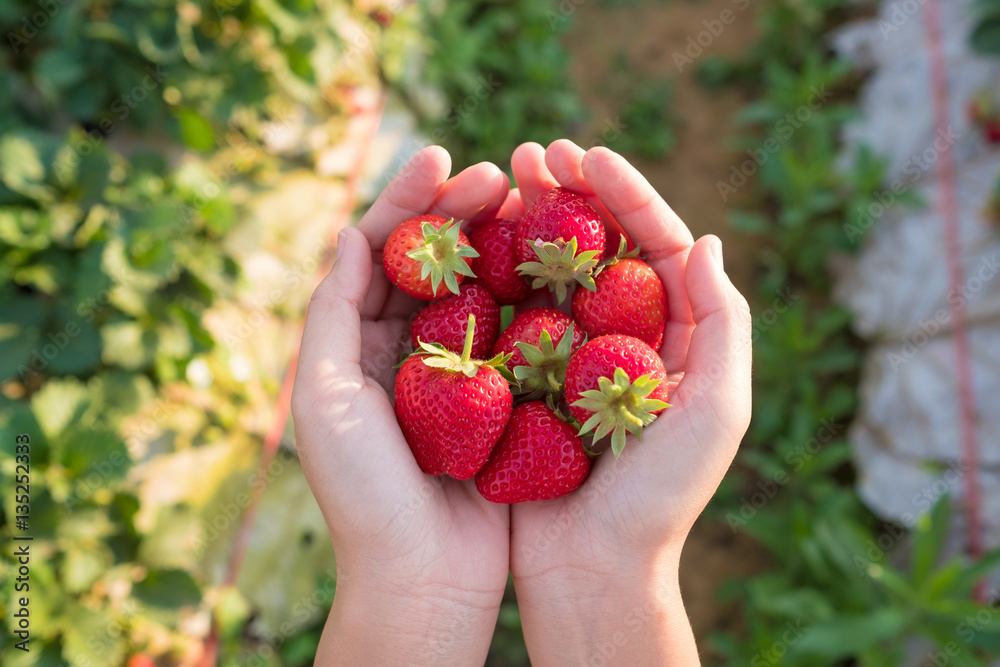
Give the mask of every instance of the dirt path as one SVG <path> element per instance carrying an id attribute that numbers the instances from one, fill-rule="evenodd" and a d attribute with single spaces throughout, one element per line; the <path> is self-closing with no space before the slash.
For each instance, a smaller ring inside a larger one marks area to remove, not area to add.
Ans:
<path id="1" fill-rule="evenodd" d="M 753 258 L 747 239 L 729 229 L 725 216 L 726 208 L 745 200 L 751 188 L 745 186 L 723 203 L 715 183 L 729 178 L 731 165 L 737 162 L 740 154 L 727 149 L 728 137 L 734 133 L 731 117 L 745 101 L 741 94 L 731 89 L 707 94 L 694 79 L 695 66 L 707 55 L 736 56 L 745 50 L 755 36 L 752 8 L 742 12 L 734 0 L 703 0 L 694 4 L 685 0 L 666 2 L 650 2 L 639 7 L 603 8 L 592 2 L 579 5 L 573 17 L 575 24 L 564 41 L 572 57 L 571 72 L 594 119 L 593 135 L 599 135 L 602 125 L 615 116 L 621 101 L 606 94 L 620 75 L 614 65 L 615 54 L 624 54 L 631 68 L 629 76 L 674 77 L 674 110 L 678 118 L 676 147 L 667 159 L 655 161 L 633 160 L 697 236 L 712 232 L 724 241 L 727 270 L 743 292 L 750 292 Z M 708 43 L 703 55 L 684 65 L 679 73 L 673 53 L 683 54 L 690 36 Z M 711 35 L 703 21 L 723 27 L 717 38 Z M 730 11 L 731 24 L 721 24 L 722 12 Z"/>
<path id="2" fill-rule="evenodd" d="M 606 95 L 622 72 L 614 66 L 615 54 L 624 54 L 631 68 L 629 76 L 674 77 L 674 111 L 678 119 L 676 148 L 665 160 L 634 162 L 697 236 L 712 232 L 722 238 L 727 271 L 743 294 L 752 294 L 755 248 L 745 237 L 731 230 L 726 220 L 726 210 L 748 200 L 751 187 L 744 187 L 724 203 L 716 186 L 718 180 L 728 181 L 731 167 L 741 156 L 727 147 L 734 130 L 731 118 L 746 100 L 734 89 L 715 94 L 706 93 L 694 79 L 695 65 L 708 54 L 734 57 L 745 50 L 755 37 L 753 9 L 739 10 L 742 0 L 703 0 L 697 3 L 677 0 L 663 3 L 651 2 L 640 7 L 603 8 L 592 2 L 577 6 L 574 26 L 564 41 L 573 59 L 570 71 L 595 119 L 592 133 L 597 135 L 607 119 L 613 119 L 621 102 Z M 730 633 L 739 630 L 733 605 L 722 605 L 714 599 L 714 591 L 724 581 L 760 570 L 766 561 L 760 547 L 742 534 L 734 535 L 728 527 L 703 521 L 696 525 L 682 556 L 681 581 L 687 607 L 706 663 L 712 662 L 706 643 L 709 633 Z M 679 69 L 673 53 L 683 53 L 690 36 L 705 43 L 704 54 Z"/>

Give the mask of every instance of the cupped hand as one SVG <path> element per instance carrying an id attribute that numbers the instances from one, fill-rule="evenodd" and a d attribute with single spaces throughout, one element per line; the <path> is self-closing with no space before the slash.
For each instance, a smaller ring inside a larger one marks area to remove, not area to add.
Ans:
<path id="1" fill-rule="evenodd" d="M 751 321 L 747 304 L 723 271 L 720 240 L 709 235 L 695 242 L 688 228 L 648 183 L 624 158 L 605 148 L 582 149 L 563 139 L 545 148 L 525 143 L 514 152 L 512 163 L 517 185 L 503 208 L 504 215 L 515 217 L 547 188 L 563 186 L 588 198 L 602 215 L 609 230 L 622 231 L 638 245 L 665 285 L 668 297 L 668 321 L 660 353 L 672 381 L 670 406 L 643 432 L 641 441 L 631 436 L 618 460 L 609 451 L 595 460 L 590 477 L 579 490 L 558 500 L 513 505 L 511 515 L 511 567 L 529 649 L 552 645 L 552 634 L 564 631 L 546 619 L 569 612 L 600 614 L 609 636 L 619 628 L 629 637 L 627 618 L 608 617 L 617 597 L 632 598 L 640 607 L 665 613 L 660 603 L 679 602 L 676 577 L 679 555 L 686 535 L 720 483 L 750 422 Z"/>
<path id="2" fill-rule="evenodd" d="M 408 318 L 424 304 L 391 287 L 382 269 L 382 247 L 394 227 L 409 217 L 429 213 L 474 222 L 493 217 L 508 195 L 509 180 L 494 164 L 478 164 L 449 179 L 450 157 L 442 148 L 430 146 L 416 155 L 391 182 L 355 228 L 345 228 L 339 239 L 335 266 L 315 291 L 309 306 L 291 401 L 298 451 L 308 481 L 329 526 L 337 561 L 337 594 L 316 664 L 348 662 L 350 642 L 364 642 L 365 633 L 356 631 L 367 609 L 373 612 L 369 633 L 376 628 L 380 645 L 357 647 L 362 655 L 383 657 L 381 664 L 394 664 L 395 658 L 385 652 L 395 641 L 433 637 L 442 654 L 405 657 L 420 664 L 459 664 L 484 660 L 508 573 L 509 508 L 486 502 L 471 482 L 424 475 L 418 467 L 397 424 L 390 398 L 396 365 L 408 336 Z"/>

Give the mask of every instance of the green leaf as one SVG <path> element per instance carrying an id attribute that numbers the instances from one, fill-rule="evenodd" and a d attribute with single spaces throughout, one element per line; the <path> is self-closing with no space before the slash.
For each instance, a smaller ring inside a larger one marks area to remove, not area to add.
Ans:
<path id="1" fill-rule="evenodd" d="M 735 229 L 742 232 L 750 234 L 765 234 L 770 232 L 774 225 L 768 218 L 760 214 L 737 210 L 730 210 L 728 213 L 729 224 Z"/>
<path id="2" fill-rule="evenodd" d="M 215 137 L 211 125 L 205 117 L 190 109 L 185 108 L 179 110 L 176 115 L 179 124 L 182 141 L 191 148 L 201 151 L 211 150 L 215 145 Z"/>
<path id="3" fill-rule="evenodd" d="M 51 441 L 62 435 L 69 425 L 79 421 L 91 403 L 86 388 L 77 379 L 69 378 L 61 380 L 50 380 L 31 398 L 31 406 L 37 420 L 47 438 Z"/>
<path id="4" fill-rule="evenodd" d="M 43 184 L 46 172 L 38 147 L 24 135 L 9 134 L 0 139 L 0 181 L 13 191 L 33 199 L 47 200 L 51 197 Z"/>
<path id="5" fill-rule="evenodd" d="M 213 610 L 222 636 L 230 638 L 237 638 L 242 630 L 252 610 L 246 599 L 236 587 L 228 586 L 220 590 L 218 600 Z"/>
<path id="6" fill-rule="evenodd" d="M 153 570 L 140 582 L 133 589 L 133 595 L 145 606 L 153 609 L 174 611 L 184 607 L 195 606 L 201 602 L 201 590 L 189 573 L 183 570 L 173 569 L 166 570 Z"/>
<path id="7" fill-rule="evenodd" d="M 125 659 L 125 641 L 121 633 L 110 630 L 114 625 L 112 619 L 103 611 L 77 603 L 70 603 L 62 618 L 64 643 L 63 656 L 74 667 L 93 667 L 93 665 L 112 665 L 122 664 Z"/>
<path id="8" fill-rule="evenodd" d="M 948 495 L 944 495 L 935 505 L 930 513 L 924 513 L 918 517 L 913 541 L 912 556 L 912 574 L 915 585 L 919 588 L 927 579 L 930 572 L 938 560 L 945 545 L 951 510 L 951 503 Z"/>
<path id="9" fill-rule="evenodd" d="M 974 28 L 969 38 L 970 44 L 974 50 L 984 54 L 995 55 L 1000 54 L 1000 16 L 992 16 L 985 19 Z"/>
<path id="10" fill-rule="evenodd" d="M 0 378 L 9 378 L 18 377 L 22 382 L 26 382 L 34 374 L 43 370 L 44 357 L 40 357 L 33 363 L 32 351 L 37 350 L 40 334 L 36 327 L 26 326 L 13 320 L 0 317 Z"/>
<path id="11" fill-rule="evenodd" d="M 107 570 L 111 563 L 110 554 L 104 549 L 90 546 L 86 548 L 76 545 L 70 545 L 66 549 L 60 570 L 61 578 L 67 590 L 72 593 L 80 593 L 89 589 Z"/>
<path id="12" fill-rule="evenodd" d="M 39 342 L 41 352 L 48 357 L 47 351 L 58 350 L 49 360 L 49 365 L 45 370 L 47 374 L 55 376 L 66 375 L 85 375 L 95 370 L 101 362 L 101 340 L 99 332 L 95 326 L 83 319 L 68 318 L 56 320 L 61 324 L 60 328 L 46 332 Z"/>
<path id="13" fill-rule="evenodd" d="M 957 578 L 955 584 L 951 590 L 963 592 L 972 590 L 976 582 L 983 578 L 995 573 L 1000 564 L 1000 549 L 995 549 L 986 553 L 977 561 L 965 568 Z"/>
<path id="14" fill-rule="evenodd" d="M 59 88 L 66 88 L 82 79 L 86 73 L 79 54 L 61 49 L 54 49 L 43 52 L 34 62 L 34 73 L 39 82 L 44 84 L 51 94 L 55 94 Z"/>
<path id="15" fill-rule="evenodd" d="M 831 662 L 837 659 L 850 657 L 879 642 L 894 639 L 906 625 L 907 612 L 901 609 L 883 608 L 861 616 L 847 616 L 831 619 L 806 628 L 801 639 L 790 647 L 789 654 L 815 656 Z"/>
<path id="16" fill-rule="evenodd" d="M 132 321 L 120 321 L 104 325 L 100 330 L 103 343 L 103 352 L 102 356 L 105 363 L 120 366 L 126 369 L 135 370 L 148 366 L 152 359 L 155 342 L 155 336 L 152 332 L 144 331 L 139 323 Z"/>
<path id="17" fill-rule="evenodd" d="M 66 430 L 66 435 L 53 442 L 52 448 L 57 454 L 58 459 L 71 475 L 78 478 L 85 478 L 88 485 L 106 486 L 112 481 L 124 477 L 130 466 L 130 461 L 126 447 L 121 438 L 112 430 L 100 428 Z"/>

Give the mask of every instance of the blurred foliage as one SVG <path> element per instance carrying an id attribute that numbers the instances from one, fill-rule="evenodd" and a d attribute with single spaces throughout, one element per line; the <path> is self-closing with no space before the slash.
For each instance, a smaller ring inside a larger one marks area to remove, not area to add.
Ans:
<path id="1" fill-rule="evenodd" d="M 943 552 L 951 505 L 945 497 L 908 527 L 882 524 L 863 506 L 854 489 L 846 429 L 857 404 L 856 388 L 862 349 L 850 331 L 850 315 L 829 301 L 828 259 L 835 253 L 852 251 L 866 228 L 857 217 L 884 187 L 884 164 L 868 150 L 859 150 L 850 164 L 837 168 L 840 129 L 855 113 L 850 99 L 852 72 L 823 48 L 823 31 L 839 18 L 840 2 L 776 0 L 760 10 L 758 42 L 738 61 L 707 60 L 698 74 L 710 88 L 728 82 L 749 87 L 754 99 L 737 117 L 744 128 L 739 144 L 748 158 L 742 181 L 755 174 L 757 210 L 732 211 L 733 226 L 760 239 L 760 278 L 756 299 L 762 311 L 754 321 L 754 414 L 748 438 L 738 458 L 744 477 L 730 476 L 709 510 L 735 530 L 745 530 L 767 548 L 772 565 L 765 573 L 729 583 L 722 593 L 741 602 L 746 638 L 713 636 L 713 647 L 730 662 L 804 665 L 856 664 L 866 666 L 902 665 L 906 641 L 916 636 L 930 642 L 928 657 L 945 649 L 948 664 L 983 665 L 1000 654 L 1000 616 L 972 602 L 972 582 L 1000 564 L 1000 553 L 994 552 L 975 565 L 962 556 L 945 559 Z M 740 187 L 739 164 L 719 192 Z M 967 619 L 989 617 L 973 629 Z M 823 102 L 823 92 L 837 93 Z"/>
<path id="2" fill-rule="evenodd" d="M 568 56 L 557 38 L 569 25 L 575 6 L 552 2 L 459 0 L 432 4 L 426 18 L 426 33 L 433 36 L 435 42 L 422 68 L 420 80 L 397 88 L 421 121 L 422 130 L 432 142 L 443 144 L 451 153 L 457 170 L 486 159 L 507 169 L 512 147 L 528 140 L 545 144 L 572 133 L 586 120 L 586 114 L 571 85 L 567 72 Z M 441 95 L 426 100 L 418 88 L 428 84 Z"/>
<path id="3" fill-rule="evenodd" d="M 970 45 L 977 51 L 983 54 L 996 56 L 1000 54 L 1000 0 L 976 0 L 972 5 L 972 13 L 974 14 L 976 23 L 970 35 Z"/>
<path id="4" fill-rule="evenodd" d="M 304 143 L 282 151 L 267 144 L 274 134 L 304 116 L 335 142 L 350 114 L 350 90 L 401 70 L 402 52 L 417 43 L 406 16 L 385 28 L 347 3 L 82 0 L 76 2 L 12 0 L 0 4 L 0 31 L 7 42 L 0 52 L 0 360 L 0 416 L 4 557 L 13 552 L 14 516 L 14 435 L 30 433 L 31 641 L 30 654 L 12 648 L 12 572 L 4 567 L 0 664 L 118 665 L 141 651 L 166 664 L 193 664 L 212 617 L 220 628 L 223 664 L 236 664 L 249 646 L 263 646 L 276 610 L 251 606 L 253 591 L 217 586 L 236 525 L 259 450 L 260 431 L 242 411 L 254 401 L 270 403 L 259 385 L 255 399 L 226 345 L 219 345 L 203 321 L 210 308 L 233 298 L 240 280 L 237 262 L 225 241 L 244 216 L 247 189 L 268 187 L 277 172 L 314 162 L 316 147 Z M 331 566 L 326 536 L 316 535 L 310 497 L 293 459 L 277 485 L 294 487 L 282 498 L 296 505 L 296 519 L 274 518 L 273 544 L 301 566 L 268 565 L 289 574 L 276 583 L 288 597 L 313 591 Z M 315 633 L 289 637 L 284 624 L 278 643 L 287 664 L 306 664 Z M 294 617 L 296 628 L 323 614 L 315 604 Z M 377 74 L 372 43 L 380 40 Z M 263 379 L 273 394 L 277 379 Z"/>
<path id="5" fill-rule="evenodd" d="M 613 99 L 621 100 L 618 118 L 623 130 L 608 142 L 609 147 L 620 153 L 650 160 L 663 158 L 672 152 L 677 139 L 675 128 L 677 121 L 673 112 L 673 79 L 669 77 L 654 77 L 637 74 L 638 68 L 629 62 L 625 54 L 619 53 L 614 62 L 614 78 L 607 95 Z"/>

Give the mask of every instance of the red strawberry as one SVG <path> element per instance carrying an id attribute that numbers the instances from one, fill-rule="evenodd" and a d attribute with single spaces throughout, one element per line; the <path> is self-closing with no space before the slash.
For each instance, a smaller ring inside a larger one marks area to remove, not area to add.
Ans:
<path id="1" fill-rule="evenodd" d="M 568 286 L 578 283 L 592 289 L 593 283 L 590 273 L 603 256 L 605 245 L 605 230 L 598 214 L 582 197 L 563 188 L 555 188 L 543 193 L 527 211 L 518 224 L 514 239 L 515 249 L 521 262 L 517 269 L 525 276 L 533 278 L 532 286 L 536 288 L 548 285 L 560 302 L 565 300 Z"/>
<path id="2" fill-rule="evenodd" d="M 469 314 L 475 315 L 476 327 L 470 356 L 475 359 L 483 359 L 488 357 L 498 336 L 500 321 L 500 309 L 492 295 L 481 284 L 462 284 L 458 295 L 449 295 L 430 303 L 418 312 L 412 323 L 410 331 L 414 349 L 419 348 L 419 342 L 436 343 L 457 354 L 462 353 Z"/>
<path id="3" fill-rule="evenodd" d="M 580 486 L 589 474 L 591 462 L 585 451 L 582 441 L 572 426 L 561 419 L 542 401 L 529 401 L 514 408 L 507 427 L 485 466 L 475 476 L 476 487 L 484 498 L 496 503 L 513 503 L 553 499 L 565 496 Z"/>
<path id="4" fill-rule="evenodd" d="M 466 276 L 475 277 L 469 265 L 478 254 L 469 244 L 467 237 L 460 230 L 458 222 L 433 215 L 422 215 L 406 220 L 394 229 L 385 244 L 383 258 L 385 273 L 389 280 L 404 292 L 419 299 L 430 300 L 444 296 L 447 291 L 458 294 L 458 286 Z M 446 289 L 441 288 L 442 280 Z"/>
<path id="5" fill-rule="evenodd" d="M 533 289 L 517 270 L 520 261 L 514 250 L 513 241 L 518 222 L 507 219 L 496 219 L 481 226 L 468 237 L 470 243 L 480 256 L 472 263 L 472 268 L 478 277 L 480 283 L 486 287 L 501 305 L 516 304 L 526 299 Z"/>
<path id="6" fill-rule="evenodd" d="M 662 282 L 654 270 L 642 260 L 635 258 L 625 258 L 608 265 L 595 276 L 596 291 L 578 290 L 573 294 L 572 305 L 573 318 L 590 338 L 611 334 L 624 334 L 641 339 L 655 350 L 659 349 L 662 342 L 667 314 L 666 294 Z"/>
<path id="7" fill-rule="evenodd" d="M 401 430 L 421 470 L 430 475 L 447 474 L 457 479 L 471 479 L 485 463 L 492 449 L 502 434 L 511 414 L 512 398 L 507 382 L 497 369 L 506 359 L 499 357 L 486 361 L 471 361 L 471 351 L 476 319 L 470 314 L 465 342 L 461 356 L 427 343 L 420 344 L 422 351 L 410 356 L 401 366 L 395 382 L 395 411 Z"/>
<path id="8" fill-rule="evenodd" d="M 638 338 L 616 334 L 594 338 L 578 350 L 571 358 L 566 372 L 565 397 L 573 416 L 582 423 L 581 435 L 592 432 L 596 441 L 611 432 L 613 453 L 618 456 L 625 444 L 626 432 L 639 436 L 643 427 L 651 423 L 660 412 L 667 407 L 668 388 L 665 368 L 657 352 Z"/>
<path id="9" fill-rule="evenodd" d="M 583 344 L 584 336 L 571 317 L 560 311 L 552 308 L 537 307 L 524 310 L 516 315 L 511 323 L 500 336 L 493 348 L 493 354 L 511 354 L 506 366 L 520 382 L 520 393 L 533 394 L 540 392 L 558 393 L 562 388 L 566 367 L 571 354 Z M 571 331 L 570 336 L 566 336 L 567 331 Z"/>

